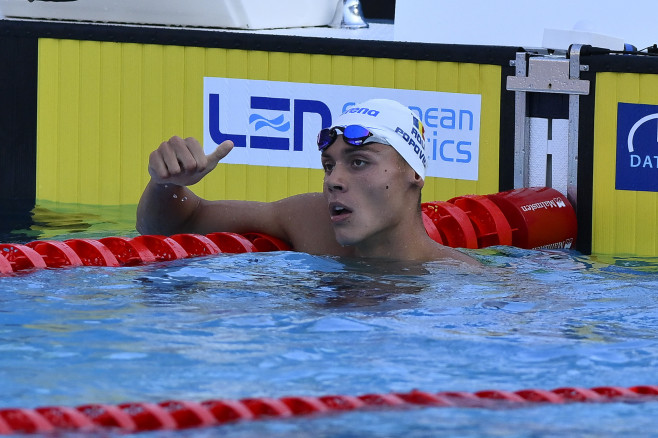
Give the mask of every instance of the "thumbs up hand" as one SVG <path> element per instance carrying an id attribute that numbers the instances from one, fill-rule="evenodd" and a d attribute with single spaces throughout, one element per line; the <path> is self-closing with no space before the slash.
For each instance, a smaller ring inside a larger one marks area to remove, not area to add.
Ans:
<path id="1" fill-rule="evenodd" d="M 175 136 L 162 143 L 157 149 L 150 154 L 149 159 L 148 171 L 153 181 L 158 184 L 172 184 L 182 186 L 188 186 L 197 183 L 216 167 L 220 160 L 228 154 L 233 147 L 233 143 L 229 140 L 222 142 L 210 155 L 205 155 L 203 148 L 197 140 L 191 137 L 185 139 Z"/>

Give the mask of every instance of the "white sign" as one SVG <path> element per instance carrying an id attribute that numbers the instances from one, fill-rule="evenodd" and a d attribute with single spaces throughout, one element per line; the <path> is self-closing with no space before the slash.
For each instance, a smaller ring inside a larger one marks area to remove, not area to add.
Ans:
<path id="1" fill-rule="evenodd" d="M 561 0 L 539 1 L 515 0 L 496 1 L 486 0 L 396 0 L 394 29 L 395 40 L 450 44 L 498 45 L 529 48 L 544 47 L 566 50 L 571 43 L 585 43 L 607 47 L 606 41 L 616 40 L 634 45 L 640 50 L 658 42 L 655 23 L 658 6 L 655 0 L 633 0 L 622 2 L 594 0 Z M 555 37 L 555 31 L 567 31 L 563 36 L 569 40 L 561 42 Z"/>
<path id="2" fill-rule="evenodd" d="M 469 180 L 478 180 L 481 95 L 333 85 L 205 77 L 204 82 L 204 147 L 207 154 L 223 141 L 229 139 L 234 142 L 236 148 L 222 161 L 226 163 L 284 167 L 309 168 L 321 168 L 320 156 L 316 144 L 317 133 L 323 128 L 332 126 L 333 119 L 357 103 L 373 98 L 386 98 L 395 100 L 411 108 L 425 125 L 426 153 L 429 159 L 427 176 Z"/>

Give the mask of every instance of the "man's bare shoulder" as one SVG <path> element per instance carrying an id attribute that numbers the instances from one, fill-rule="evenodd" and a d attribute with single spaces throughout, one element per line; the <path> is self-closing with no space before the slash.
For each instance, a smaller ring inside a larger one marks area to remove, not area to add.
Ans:
<path id="1" fill-rule="evenodd" d="M 302 194 L 294 195 L 280 200 L 273 203 L 273 206 L 279 215 L 287 221 L 301 221 L 306 222 L 313 221 L 317 224 L 323 222 L 330 226 L 329 217 L 329 213 L 326 201 L 322 193 L 304 193 Z"/>
<path id="2" fill-rule="evenodd" d="M 432 255 L 432 259 L 438 261 L 455 261 L 463 264 L 470 267 L 482 267 L 482 265 L 479 261 L 472 257 L 454 248 L 445 246 L 440 244 L 436 243 Z"/>
<path id="3" fill-rule="evenodd" d="M 276 204 L 282 204 L 295 205 L 302 204 L 310 202 L 319 205 L 327 205 L 323 194 L 319 192 L 309 192 L 290 196 L 282 199 L 276 202 Z"/>
<path id="4" fill-rule="evenodd" d="M 304 193 L 286 198 L 274 203 L 277 215 L 283 223 L 289 241 L 295 250 L 312 254 L 333 255 L 351 255 L 354 250 L 340 246 L 337 242 L 330 219 L 327 203 L 322 193 Z"/>

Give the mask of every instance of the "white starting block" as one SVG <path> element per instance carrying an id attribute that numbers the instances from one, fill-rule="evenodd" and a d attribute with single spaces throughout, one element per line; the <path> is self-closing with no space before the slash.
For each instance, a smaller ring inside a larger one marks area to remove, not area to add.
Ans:
<path id="1" fill-rule="evenodd" d="M 46 19 L 152 25 L 185 26 L 217 28 L 258 29 L 322 26 L 330 24 L 337 10 L 339 0 L 90 0 L 56 1 L 0 0 L 0 12 L 8 18 L 31 19 Z"/>

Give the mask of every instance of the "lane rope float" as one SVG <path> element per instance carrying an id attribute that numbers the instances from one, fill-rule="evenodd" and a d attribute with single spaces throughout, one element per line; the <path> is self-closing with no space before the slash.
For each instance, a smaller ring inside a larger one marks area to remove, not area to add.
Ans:
<path id="1" fill-rule="evenodd" d="M 176 430 L 218 426 L 237 422 L 327 414 L 361 410 L 389 410 L 415 407 L 504 408 L 520 408 L 545 404 L 624 402 L 633 403 L 658 401 L 658 386 L 647 385 L 630 387 L 603 386 L 592 388 L 565 387 L 551 390 L 529 389 L 514 391 L 488 390 L 471 393 L 450 391 L 433 393 L 416 390 L 404 393 L 368 394 L 358 396 L 338 395 L 271 398 L 249 398 L 238 400 L 209 400 L 200 402 L 173 400 L 156 403 L 125 403 L 117 405 L 89 404 L 75 407 L 53 406 L 30 409 L 10 408 L 0 409 L 0 434 L 29 434 L 78 431 L 83 432 L 109 430 L 130 433 L 164 430 Z"/>
<path id="2" fill-rule="evenodd" d="M 569 248 L 574 246 L 577 230 L 575 213 L 566 197 L 552 188 L 541 187 L 518 189 L 491 195 L 470 195 L 453 198 L 445 202 L 428 202 L 421 205 L 424 225 L 429 237 L 446 246 L 477 249 L 495 245 L 510 245 L 522 248 Z M 205 235 L 193 234 L 178 234 L 171 236 L 143 235 L 132 238 L 120 237 L 107 237 L 99 239 L 80 239 L 35 241 L 24 244 L 0 244 L 0 276 L 12 275 L 37 269 L 85 266 L 128 266 L 224 253 L 291 250 L 290 245 L 277 238 L 256 232 L 242 234 L 222 232 L 216 232 Z"/>
<path id="3" fill-rule="evenodd" d="M 225 253 L 240 253 L 291 250 L 290 245 L 277 238 L 260 233 L 247 233 L 243 235 L 232 233 L 211 233 L 207 235 L 189 234 L 179 234 L 171 236 L 151 235 L 141 235 L 133 238 L 121 237 L 107 237 L 99 239 L 71 239 L 63 241 L 48 240 L 31 242 L 24 244 L 0 244 L 0 276 L 40 269 L 85 266 L 104 266 L 108 267 L 129 266 Z"/>

